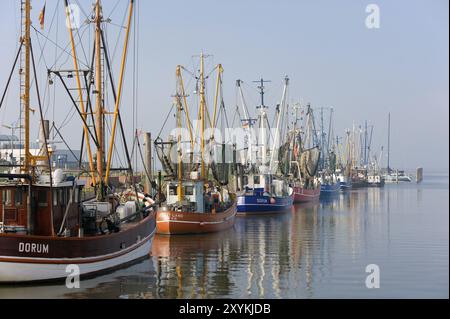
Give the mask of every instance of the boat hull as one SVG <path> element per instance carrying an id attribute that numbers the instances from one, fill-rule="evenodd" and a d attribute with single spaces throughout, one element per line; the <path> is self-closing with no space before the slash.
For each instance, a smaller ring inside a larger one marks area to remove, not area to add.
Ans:
<path id="1" fill-rule="evenodd" d="M 72 265 L 78 266 L 80 276 L 89 276 L 105 272 L 143 258 L 150 252 L 153 238 L 156 231 L 155 213 L 152 213 L 141 221 L 133 225 L 127 225 L 127 229 L 114 234 L 89 237 L 72 237 L 66 238 L 22 235 L 0 234 L 0 283 L 23 283 L 62 280 L 71 274 Z"/>
<path id="2" fill-rule="evenodd" d="M 255 214 L 266 214 L 279 213 L 286 212 L 292 208 L 293 202 L 293 196 L 277 197 L 273 197 L 261 195 L 242 195 L 238 197 L 238 202 L 237 207 L 238 215 Z"/>
<path id="3" fill-rule="evenodd" d="M 321 190 L 320 187 L 318 187 L 314 189 L 307 189 L 300 187 L 293 186 L 294 194 L 294 203 L 299 203 L 310 202 L 318 200 L 320 197 Z"/>
<path id="4" fill-rule="evenodd" d="M 332 196 L 338 194 L 339 194 L 340 188 L 340 183 L 337 183 L 333 184 L 325 184 L 321 185 L 320 195 L 321 197 Z"/>
<path id="5" fill-rule="evenodd" d="M 358 180 L 356 181 L 352 181 L 352 187 L 353 189 L 364 188 L 368 186 L 368 185 L 367 181 L 362 180 Z"/>
<path id="6" fill-rule="evenodd" d="M 367 186 L 370 187 L 379 187 L 377 188 L 383 187 L 385 186 L 385 182 L 383 181 L 379 182 L 374 182 L 370 183 L 370 181 Z"/>
<path id="7" fill-rule="evenodd" d="M 347 191 L 351 189 L 352 189 L 352 184 L 347 182 L 340 182 L 340 190 L 343 191 Z"/>
<path id="8" fill-rule="evenodd" d="M 385 177 L 385 183 L 393 184 L 397 183 L 401 183 L 401 182 L 405 183 L 409 183 L 413 181 L 412 180 L 410 177 L 406 176 L 407 177 L 403 176 L 396 177 L 388 176 L 390 177 Z"/>
<path id="9" fill-rule="evenodd" d="M 223 212 L 213 214 L 213 213 L 180 212 L 159 210 L 156 217 L 157 227 L 157 233 L 164 235 L 173 235 L 196 234 L 216 232 L 228 229 L 233 227 L 237 210 L 235 201 L 232 206 Z"/>

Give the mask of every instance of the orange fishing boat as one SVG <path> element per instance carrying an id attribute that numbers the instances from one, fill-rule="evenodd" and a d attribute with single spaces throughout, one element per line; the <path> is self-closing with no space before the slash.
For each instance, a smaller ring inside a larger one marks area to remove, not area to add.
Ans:
<path id="1" fill-rule="evenodd" d="M 169 235 L 172 234 L 194 234 L 216 232 L 228 229 L 233 227 L 237 210 L 236 209 L 236 200 L 231 200 L 227 206 L 217 211 L 214 209 L 210 212 L 201 213 L 199 212 L 180 211 L 172 210 L 167 205 L 160 208 L 157 213 L 157 233 Z"/>
<path id="2" fill-rule="evenodd" d="M 206 103 L 205 90 L 204 55 L 200 54 L 200 74 L 195 77 L 198 81 L 199 106 L 198 119 L 200 130 L 200 142 L 193 137 L 189 116 L 189 109 L 187 103 L 181 71 L 184 67 L 178 66 L 176 71 L 177 83 L 177 91 L 175 95 L 175 104 L 177 108 L 176 119 L 177 132 L 169 136 L 168 142 L 164 142 L 159 138 L 155 141 L 156 151 L 165 172 L 165 185 L 163 194 L 160 188 L 159 197 L 163 199 L 157 212 L 157 233 L 169 235 L 182 234 L 195 234 L 221 231 L 233 227 L 237 209 L 237 203 L 235 194 L 229 192 L 227 188 L 231 165 L 226 161 L 225 155 L 231 146 L 223 139 L 218 143 L 213 136 L 205 134 L 209 122 L 209 129 L 215 130 L 217 121 L 225 112 L 225 107 L 221 96 L 220 109 L 218 109 L 219 96 L 221 92 L 222 74 L 223 70 L 220 64 L 216 67 L 218 72 L 217 79 L 213 122 L 209 117 Z M 183 140 L 183 124 L 187 124 L 190 141 Z M 211 160 L 205 161 L 209 154 Z M 210 178 L 210 170 L 213 178 Z"/>

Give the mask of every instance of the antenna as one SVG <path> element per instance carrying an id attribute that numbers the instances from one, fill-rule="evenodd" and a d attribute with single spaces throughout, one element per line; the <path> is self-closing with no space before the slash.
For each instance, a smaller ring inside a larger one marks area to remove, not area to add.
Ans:
<path id="1" fill-rule="evenodd" d="M 269 83 L 272 81 L 268 80 L 264 80 L 261 76 L 261 79 L 257 81 L 253 81 L 253 83 L 257 83 L 261 84 L 257 87 L 260 91 L 261 101 L 261 105 L 260 107 L 264 108 L 266 107 L 264 103 L 264 94 L 265 94 L 264 90 L 265 88 L 264 83 Z"/>

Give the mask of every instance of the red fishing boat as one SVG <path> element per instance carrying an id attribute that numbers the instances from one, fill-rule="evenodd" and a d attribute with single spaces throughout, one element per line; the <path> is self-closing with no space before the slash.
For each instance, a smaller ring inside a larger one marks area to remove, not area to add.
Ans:
<path id="1" fill-rule="evenodd" d="M 167 205 L 160 207 L 157 213 L 157 233 L 169 235 L 172 234 L 194 234 L 215 232 L 224 230 L 233 227 L 235 221 L 236 211 L 236 199 L 231 199 L 226 200 L 224 205 L 218 204 L 221 203 L 213 198 L 218 198 L 218 193 L 210 195 L 214 202 L 214 204 L 208 208 L 201 204 L 196 204 L 204 201 L 203 196 L 203 192 L 201 192 L 201 196 L 194 201 L 188 203 L 188 206 L 176 208 L 176 205 Z M 194 190 L 193 198 L 195 198 L 196 195 Z M 186 182 L 185 187 L 190 184 Z"/>
<path id="2" fill-rule="evenodd" d="M 293 187 L 294 193 L 294 203 L 299 203 L 310 202 L 319 200 L 321 188 L 319 183 L 318 187 L 312 188 L 311 189 L 305 188 L 299 186 L 295 186 Z"/>
<path id="3" fill-rule="evenodd" d="M 296 119 L 294 129 L 288 133 L 288 142 L 289 147 L 292 151 L 290 166 L 291 186 L 293 189 L 294 203 L 312 202 L 313 201 L 319 200 L 321 192 L 321 184 L 317 176 L 318 167 L 321 154 L 318 146 L 316 146 L 313 136 L 314 134 L 314 120 L 312 108 L 308 105 L 306 112 L 306 130 L 304 131 L 296 128 L 297 122 Z M 295 107 L 296 113 L 300 109 L 300 104 Z"/>

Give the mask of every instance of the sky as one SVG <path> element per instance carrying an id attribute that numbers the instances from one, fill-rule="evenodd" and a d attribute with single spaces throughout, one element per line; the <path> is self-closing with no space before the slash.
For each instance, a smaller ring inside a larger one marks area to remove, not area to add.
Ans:
<path id="1" fill-rule="evenodd" d="M 175 88 L 175 68 L 180 63 L 191 70 L 196 56 L 201 52 L 212 55 L 206 62 L 209 69 L 220 62 L 224 69 L 224 97 L 229 113 L 233 114 L 236 103 L 236 79 L 243 79 L 250 108 L 254 111 L 258 98 L 254 81 L 262 77 L 271 81 L 267 86 L 267 104 L 273 107 L 281 98 L 284 75 L 290 77 L 289 100 L 310 103 L 314 108 L 333 107 L 336 135 L 343 136 L 346 128 L 361 125 L 366 119 L 374 128 L 372 150 L 379 152 L 382 146 L 387 147 L 387 117 L 391 112 L 391 167 L 413 169 L 420 166 L 429 171 L 449 171 L 449 34 L 448 0 L 431 0 L 364 1 L 348 0 L 336 1 L 276 0 L 233 0 L 149 1 L 137 0 L 136 37 L 132 36 L 132 48 L 128 60 L 122 110 L 130 139 L 133 131 L 131 127 L 148 131 L 157 136 L 170 109 Z M 0 86 L 3 91 L 16 52 L 19 29 L 19 1 L 5 0 L 0 15 L 0 28 L 7 31 L 2 36 L 0 50 Z M 55 94 L 57 103 L 52 104 L 52 88 L 47 87 L 46 70 L 62 51 L 47 41 L 38 65 L 39 80 L 46 99 L 46 117 L 61 123 L 70 111 L 70 105 L 59 89 Z M 67 46 L 67 32 L 64 28 L 64 13 L 61 0 L 47 0 L 45 34 L 61 47 Z M 111 37 L 120 30 L 128 0 L 103 0 L 104 11 L 111 14 Z M 6 107 L 0 111 L 0 122 L 11 123 L 17 118 L 17 95 L 12 88 L 8 95 Z M 380 10 L 380 29 L 366 28 L 366 5 L 377 4 Z M 68 142 L 76 149 L 80 147 L 80 122 L 63 127 Z M 33 25 L 39 30 L 38 16 L 45 0 L 33 0 Z M 119 46 L 114 56 L 115 74 L 117 79 L 121 52 Z M 90 10 L 92 1 L 74 0 L 86 11 Z M 45 38 L 36 34 L 36 50 L 45 42 Z M 55 65 L 61 67 L 71 61 L 60 57 Z M 134 113 L 132 93 L 133 86 L 137 92 Z M 8 129 L 0 127 L 0 134 L 11 134 Z M 56 11 L 54 25 L 49 26 Z M 137 81 L 133 84 L 133 67 Z M 32 119 L 38 121 L 37 113 Z"/>

